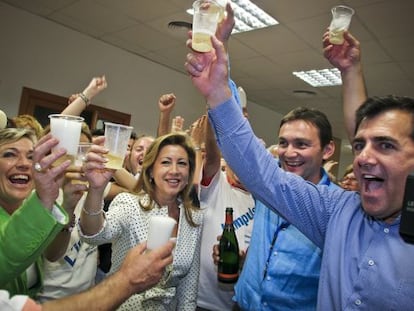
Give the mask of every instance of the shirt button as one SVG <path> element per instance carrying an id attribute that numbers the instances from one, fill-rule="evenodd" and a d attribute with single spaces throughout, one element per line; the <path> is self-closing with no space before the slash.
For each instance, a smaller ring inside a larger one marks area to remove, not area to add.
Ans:
<path id="1" fill-rule="evenodd" d="M 389 233 L 389 228 L 384 228 L 384 233 Z"/>
<path id="2" fill-rule="evenodd" d="M 266 306 L 267 306 L 267 302 L 264 302 L 263 305 Z"/>
<path id="3" fill-rule="evenodd" d="M 278 252 L 276 250 L 273 254 L 275 255 L 273 256 L 277 256 L 278 254 Z"/>
<path id="4" fill-rule="evenodd" d="M 355 301 L 355 305 L 359 306 L 360 304 L 361 306 L 361 302 L 362 303 L 360 299 L 356 299 Z"/>
<path id="5" fill-rule="evenodd" d="M 369 260 L 368 262 L 369 266 L 372 266 L 376 263 L 372 260 Z"/>
<path id="6" fill-rule="evenodd" d="M 271 280 L 271 276 L 270 278 L 268 275 L 266 279 L 269 281 Z"/>

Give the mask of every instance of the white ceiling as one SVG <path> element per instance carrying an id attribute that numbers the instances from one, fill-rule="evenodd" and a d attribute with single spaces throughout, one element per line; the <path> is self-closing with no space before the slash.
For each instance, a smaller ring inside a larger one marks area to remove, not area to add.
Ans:
<path id="1" fill-rule="evenodd" d="M 351 25 L 351 32 L 361 41 L 366 80 L 369 94 L 378 96 L 392 94 L 414 96 L 414 0 L 345 0 L 341 2 L 332 0 L 252 0 L 279 21 L 279 25 L 260 30 L 233 35 L 230 44 L 231 72 L 232 78 L 245 89 L 249 101 L 262 105 L 282 114 L 297 106 L 315 107 L 325 112 L 333 124 L 335 137 L 345 138 L 340 101 L 340 87 L 313 88 L 292 75 L 293 71 L 327 68 L 331 66 L 322 55 L 321 38 L 331 19 L 330 8 L 338 4 L 345 4 L 354 8 L 356 12 Z M 168 22 L 175 20 L 191 21 L 191 17 L 184 11 L 191 6 L 192 0 L 8 0 L 3 0 L 8 4 L 28 11 L 148 59 L 177 71 L 184 72 L 187 32 L 180 29 L 171 29 L 167 27 Z M 294 95 L 292 90 L 311 90 L 316 92 L 316 96 L 309 98 L 301 98 Z"/>

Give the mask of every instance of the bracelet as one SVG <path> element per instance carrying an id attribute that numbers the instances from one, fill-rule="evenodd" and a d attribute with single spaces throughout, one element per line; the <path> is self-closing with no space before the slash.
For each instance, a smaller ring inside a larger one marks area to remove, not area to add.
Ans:
<path id="1" fill-rule="evenodd" d="M 199 146 L 197 146 L 195 147 L 194 148 L 195 151 L 200 151 L 201 149 L 201 147 Z"/>
<path id="2" fill-rule="evenodd" d="M 70 219 L 69 225 L 67 228 L 66 226 L 61 229 L 61 232 L 66 232 L 70 233 L 72 232 L 74 227 L 75 227 L 76 222 L 76 218 L 75 214 L 72 214 L 71 221 Z"/>
<path id="3" fill-rule="evenodd" d="M 87 97 L 85 94 L 81 93 L 79 93 L 79 97 L 83 100 L 86 106 L 88 106 L 90 102 L 90 99 L 88 98 Z"/>
<path id="4" fill-rule="evenodd" d="M 103 204 L 104 204 L 102 201 L 102 205 L 100 210 L 95 212 L 90 212 L 86 210 L 84 206 L 82 208 L 83 211 L 86 215 L 91 216 L 98 216 L 102 214 L 103 212 Z"/>
<path id="5" fill-rule="evenodd" d="M 65 228 L 67 227 L 65 227 L 61 229 L 61 232 L 65 232 L 70 233 L 73 231 L 74 227 L 70 226 L 70 227 Z"/>

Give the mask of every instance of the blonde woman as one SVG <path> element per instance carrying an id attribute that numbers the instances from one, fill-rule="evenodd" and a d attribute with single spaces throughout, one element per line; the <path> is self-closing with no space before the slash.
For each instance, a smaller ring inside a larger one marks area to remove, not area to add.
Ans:
<path id="1" fill-rule="evenodd" d="M 188 136 L 181 133 L 172 133 L 157 138 L 149 148 L 142 164 L 142 172 L 140 176 L 134 193 L 122 193 L 115 197 L 106 213 L 102 209 L 101 204 L 104 187 L 113 173 L 104 167 L 105 161 L 101 154 L 106 152 L 105 148 L 98 146 L 93 147 L 87 157 L 85 171 L 90 187 L 81 216 L 79 228 L 84 240 L 92 244 L 113 243 L 111 274 L 118 270 L 128 250 L 137 244 L 147 240 L 149 218 L 154 215 L 170 216 L 178 222 L 172 234 L 176 239 L 176 245 L 173 264 L 169 267 L 161 282 L 151 289 L 139 294 L 135 294 L 122 305 L 120 310 L 194 310 L 196 306 L 197 289 L 198 285 L 200 240 L 202 215 L 200 211 L 192 205 L 189 195 L 192 184 L 195 166 L 195 152 Z"/>

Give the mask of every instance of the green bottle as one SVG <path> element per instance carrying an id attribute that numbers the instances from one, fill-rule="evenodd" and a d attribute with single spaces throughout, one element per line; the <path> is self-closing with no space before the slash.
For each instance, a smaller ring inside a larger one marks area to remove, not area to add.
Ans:
<path id="1" fill-rule="evenodd" d="M 237 239 L 233 223 L 233 209 L 227 206 L 225 217 L 225 224 L 223 232 L 219 243 L 220 259 L 218 265 L 218 281 L 225 283 L 235 283 L 239 276 L 239 248 Z"/>

